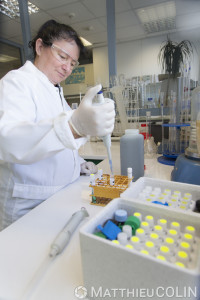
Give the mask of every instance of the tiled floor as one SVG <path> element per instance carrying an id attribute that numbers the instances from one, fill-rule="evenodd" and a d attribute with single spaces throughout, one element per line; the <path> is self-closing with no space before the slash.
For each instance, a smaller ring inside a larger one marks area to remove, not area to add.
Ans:
<path id="1" fill-rule="evenodd" d="M 150 177 L 162 179 L 170 180 L 171 174 L 172 169 L 173 171 L 173 167 L 171 166 L 164 165 L 157 162 L 157 157 L 160 155 L 156 155 L 152 158 L 149 158 L 145 157 L 145 164 L 146 168 L 145 172 L 145 176 Z M 103 169 L 103 173 L 107 173 L 110 174 L 110 170 L 108 161 L 107 156 L 106 150 L 104 146 L 103 142 L 99 141 L 95 142 L 88 142 L 83 146 L 81 147 L 79 151 L 80 155 L 87 156 L 106 156 L 106 157 L 98 166 L 98 167 Z M 112 141 L 111 151 L 112 155 L 113 167 L 113 171 L 115 175 L 119 175 L 120 173 L 120 142 L 116 140 L 117 141 Z"/>

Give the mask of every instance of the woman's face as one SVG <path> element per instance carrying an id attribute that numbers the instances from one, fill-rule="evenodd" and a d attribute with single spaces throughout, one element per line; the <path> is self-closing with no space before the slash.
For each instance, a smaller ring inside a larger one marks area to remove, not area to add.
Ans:
<path id="1" fill-rule="evenodd" d="M 77 64 L 79 56 L 79 48 L 75 41 L 67 41 L 63 39 L 54 41 L 52 46 L 45 46 L 40 38 L 36 42 L 36 51 L 37 55 L 34 63 L 37 68 L 45 74 L 48 78 L 54 85 L 59 83 L 64 80 L 70 75 L 74 68 Z"/>

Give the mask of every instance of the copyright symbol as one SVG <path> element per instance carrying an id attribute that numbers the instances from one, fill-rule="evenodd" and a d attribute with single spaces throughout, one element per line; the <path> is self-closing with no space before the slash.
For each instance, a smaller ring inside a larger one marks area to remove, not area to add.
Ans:
<path id="1" fill-rule="evenodd" d="M 87 289 L 83 286 L 79 286 L 75 288 L 74 292 L 75 296 L 79 299 L 84 299 L 87 295 Z"/>

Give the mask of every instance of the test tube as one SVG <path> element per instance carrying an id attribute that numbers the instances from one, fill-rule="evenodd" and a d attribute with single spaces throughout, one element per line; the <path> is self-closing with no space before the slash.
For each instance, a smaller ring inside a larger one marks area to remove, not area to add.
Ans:
<path id="1" fill-rule="evenodd" d="M 160 245 L 159 254 L 163 256 L 168 260 L 170 260 L 171 253 L 170 248 L 165 245 L 162 245 L 161 247 Z"/>
<path id="2" fill-rule="evenodd" d="M 175 243 L 174 239 L 170 237 L 166 237 L 164 241 L 164 244 L 172 251 L 173 251 L 175 247 Z"/>
<path id="3" fill-rule="evenodd" d="M 131 244 L 127 244 L 125 247 L 129 249 L 134 249 L 134 248 Z"/>
<path id="4" fill-rule="evenodd" d="M 161 194 L 161 188 L 159 187 L 155 187 L 153 191 L 152 192 L 158 196 Z"/>
<path id="5" fill-rule="evenodd" d="M 176 265 L 179 267 L 184 268 L 185 268 L 185 267 L 184 263 L 180 262 L 181 261 L 176 261 L 175 264 Z"/>
<path id="6" fill-rule="evenodd" d="M 116 244 L 120 244 L 118 240 L 112 240 L 112 243 Z"/>
<path id="7" fill-rule="evenodd" d="M 103 179 L 103 171 L 104 170 L 100 169 L 98 171 L 98 179 L 101 180 Z"/>
<path id="8" fill-rule="evenodd" d="M 154 242 L 155 245 L 159 245 L 161 242 L 161 241 L 158 234 L 154 232 L 150 233 L 149 239 Z"/>
<path id="9" fill-rule="evenodd" d="M 124 232 L 128 235 L 127 236 L 128 239 L 131 238 L 132 234 L 132 227 L 129 225 L 123 225 L 122 230 Z"/>
<path id="10" fill-rule="evenodd" d="M 141 242 L 139 237 L 137 236 L 132 236 L 130 240 L 130 243 L 133 245 L 134 249 L 139 250 L 140 250 L 141 246 Z"/>
<path id="11" fill-rule="evenodd" d="M 160 95 L 160 100 L 161 116 L 162 124 L 164 124 L 164 113 L 163 109 L 164 105 L 164 92 L 161 92 Z M 162 126 L 162 153 L 164 153 L 164 126 Z"/>
<path id="12" fill-rule="evenodd" d="M 142 221 L 142 217 L 141 213 L 137 212 L 134 212 L 133 216 L 137 217 L 140 221 Z"/>
<path id="13" fill-rule="evenodd" d="M 162 255 L 157 255 L 156 258 L 163 261 L 166 261 L 166 258 Z"/>
<path id="14" fill-rule="evenodd" d="M 144 229 L 146 235 L 147 234 L 150 232 L 150 224 L 148 222 L 144 221 L 142 223 L 141 221 L 140 227 Z"/>
<path id="15" fill-rule="evenodd" d="M 142 228 L 138 228 L 135 232 L 135 234 L 138 238 L 139 236 L 139 238 L 141 242 L 145 241 L 146 238 L 144 229 Z"/>
<path id="16" fill-rule="evenodd" d="M 178 253 L 176 255 L 176 260 L 181 262 L 186 266 L 187 266 L 189 259 L 189 258 L 188 254 L 184 251 L 178 251 Z"/>
<path id="17" fill-rule="evenodd" d="M 190 243 L 186 242 L 187 241 L 182 241 L 182 243 L 181 241 L 179 245 L 180 251 L 184 251 L 187 252 L 188 256 L 189 255 L 191 251 L 191 247 Z"/>
<path id="18" fill-rule="evenodd" d="M 154 226 L 154 220 L 153 216 L 149 215 L 145 217 L 145 221 L 149 224 L 151 228 Z"/>
<path id="19" fill-rule="evenodd" d="M 127 173 L 128 179 L 132 179 L 132 168 L 128 167 L 130 168 L 127 168 Z"/>
<path id="20" fill-rule="evenodd" d="M 152 255 L 156 254 L 155 253 L 155 244 L 150 240 L 149 240 L 145 242 L 145 249 Z"/>
<path id="21" fill-rule="evenodd" d="M 110 186 L 114 186 L 115 182 L 114 176 L 110 176 Z"/>
<path id="22" fill-rule="evenodd" d="M 158 225 L 154 225 L 154 229 L 153 229 L 155 233 L 156 233 L 162 238 L 164 235 L 164 231 L 162 226 Z"/>
<path id="23" fill-rule="evenodd" d="M 180 232 L 180 223 L 176 222 L 171 222 L 170 227 L 171 229 L 175 229 L 179 234 Z"/>
<path id="24" fill-rule="evenodd" d="M 186 226 L 185 229 L 185 233 L 189 233 L 190 234 L 195 235 L 195 227 L 191 226 Z"/>
<path id="25" fill-rule="evenodd" d="M 162 218 L 163 219 L 158 219 L 157 224 L 161 226 L 163 226 L 161 227 L 165 230 L 167 230 L 167 220 Z"/>
<path id="26" fill-rule="evenodd" d="M 117 239 L 118 240 L 120 244 L 125 246 L 128 242 L 128 238 L 126 233 L 124 232 L 120 232 L 119 234 L 118 232 Z"/>
<path id="27" fill-rule="evenodd" d="M 95 174 L 90 174 L 90 184 L 93 186 L 95 186 Z"/>
<path id="28" fill-rule="evenodd" d="M 187 233 L 187 232 L 182 235 L 182 240 L 189 243 L 189 244 L 193 244 L 194 242 L 194 236 L 189 233 Z"/>
<path id="29" fill-rule="evenodd" d="M 141 252 L 140 253 L 147 255 L 149 255 L 149 254 L 148 250 L 143 249 L 139 251 Z"/>
<path id="30" fill-rule="evenodd" d="M 177 241 L 179 237 L 179 233 L 174 229 L 169 229 L 167 234 L 170 238 L 171 237 L 176 241 Z"/>

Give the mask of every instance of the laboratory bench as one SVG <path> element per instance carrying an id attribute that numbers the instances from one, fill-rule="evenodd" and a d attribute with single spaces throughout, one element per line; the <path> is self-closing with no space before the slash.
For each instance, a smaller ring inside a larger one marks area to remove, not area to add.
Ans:
<path id="1" fill-rule="evenodd" d="M 8 227 L 0 232 L 0 299 L 9 300 L 27 299 L 36 300 L 55 300 L 78 299 L 74 294 L 75 288 L 83 285 L 80 248 L 79 239 L 79 228 L 104 208 L 90 204 L 90 198 L 89 176 L 81 176 L 80 178 L 45 201 L 40 205 Z M 50 248 L 52 242 L 60 231 L 71 217 L 73 213 L 81 209 L 82 207 L 86 208 L 89 214 L 88 218 L 84 219 L 73 235 L 69 243 L 61 254 L 54 259 L 49 260 L 48 255 Z M 173 167 L 159 164 L 156 157 L 145 159 L 146 170 L 144 176 L 162 179 L 169 179 Z M 89 142 L 80 149 L 80 155 L 106 156 L 106 152 L 102 142 Z M 112 143 L 113 168 L 115 174 L 120 174 L 120 165 L 119 140 Z M 106 157 L 98 166 L 103 169 L 103 173 L 109 173 L 109 165 Z"/>

